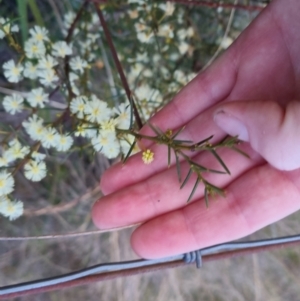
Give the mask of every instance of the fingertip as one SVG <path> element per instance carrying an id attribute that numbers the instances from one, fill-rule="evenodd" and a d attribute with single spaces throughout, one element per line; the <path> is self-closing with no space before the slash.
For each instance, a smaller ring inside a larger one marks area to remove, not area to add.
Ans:
<path id="1" fill-rule="evenodd" d="M 132 234 L 130 240 L 131 246 L 133 250 L 139 257 L 147 259 L 153 258 L 146 255 L 148 255 L 145 251 L 144 253 L 145 248 L 143 245 L 143 240 L 140 239 L 140 227 L 138 227 Z"/>
<path id="2" fill-rule="evenodd" d="M 112 192 L 111 179 L 111 168 L 107 170 L 102 174 L 99 185 L 102 193 L 105 195 L 107 195 L 111 193 Z"/>
<path id="3" fill-rule="evenodd" d="M 214 122 L 218 125 L 220 129 L 224 131 L 228 134 L 232 136 L 238 136 L 239 139 L 245 141 L 249 141 L 249 133 L 247 128 L 244 123 L 237 118 L 234 117 L 230 114 L 222 110 L 223 111 L 218 111 L 214 116 Z"/>
<path id="4" fill-rule="evenodd" d="M 167 213 L 157 217 L 143 224 L 134 231 L 131 237 L 131 244 L 133 249 L 140 257 L 150 259 L 161 258 L 180 254 L 197 248 L 194 239 L 189 232 L 181 210 Z"/>
<path id="5" fill-rule="evenodd" d="M 137 255 L 142 258 L 149 259 L 153 259 L 163 257 L 160 252 L 163 250 L 160 250 L 155 247 L 156 243 L 155 244 L 156 238 L 153 242 L 152 236 L 149 232 L 148 229 L 148 225 L 146 225 L 152 222 L 150 221 L 138 227 L 132 234 L 130 239 L 132 248 Z"/>
<path id="6" fill-rule="evenodd" d="M 128 172 L 127 164 L 122 163 L 124 162 L 119 162 L 114 165 L 113 165 L 102 174 L 100 181 L 100 188 L 103 194 L 106 195 L 110 194 L 114 192 L 119 189 L 123 188 L 126 184 L 127 183 L 125 177 L 124 179 L 124 174 L 127 174 Z"/>
<path id="7" fill-rule="evenodd" d="M 101 229 L 103 228 L 101 222 L 101 217 L 99 217 L 99 213 L 98 206 L 100 200 L 97 200 L 93 205 L 92 209 L 91 210 L 91 214 L 92 220 L 94 224 L 97 228 Z"/>

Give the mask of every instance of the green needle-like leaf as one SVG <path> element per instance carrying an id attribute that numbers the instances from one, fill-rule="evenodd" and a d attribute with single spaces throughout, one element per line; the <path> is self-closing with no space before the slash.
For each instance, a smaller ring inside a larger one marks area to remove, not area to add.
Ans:
<path id="1" fill-rule="evenodd" d="M 129 128 L 132 129 L 133 127 L 133 118 L 134 114 L 133 105 L 132 106 L 133 102 L 133 99 L 132 99 L 131 100 L 129 106 L 130 104 L 130 124 Z M 131 99 L 132 97 L 131 95 Z"/>
<path id="2" fill-rule="evenodd" d="M 194 144 L 194 146 L 199 146 L 204 143 L 205 143 L 213 138 L 213 135 L 209 136 L 208 138 L 206 138 L 203 140 L 199 142 Z"/>
<path id="3" fill-rule="evenodd" d="M 20 26 L 22 35 L 23 45 L 27 39 L 28 33 L 28 25 L 27 8 L 27 2 L 23 0 L 17 0 L 17 4 L 18 10 L 21 26 Z"/>
<path id="4" fill-rule="evenodd" d="M 208 182 L 206 182 L 205 185 L 209 187 L 210 192 L 216 193 L 223 197 L 227 196 L 225 195 L 225 191 L 222 189 Z"/>
<path id="5" fill-rule="evenodd" d="M 185 143 L 190 144 L 194 142 L 190 140 L 174 140 L 172 141 L 176 144 L 181 144 Z"/>
<path id="6" fill-rule="evenodd" d="M 232 137 L 228 135 L 227 135 L 217 144 L 219 145 L 223 145 L 225 141 L 227 141 L 225 142 L 232 140 L 229 138 L 236 138 L 237 136 Z"/>
<path id="7" fill-rule="evenodd" d="M 209 201 L 208 197 L 209 195 L 209 191 L 205 186 L 204 191 L 204 195 L 205 205 L 207 209 L 208 207 Z"/>
<path id="8" fill-rule="evenodd" d="M 230 148 L 237 152 L 246 157 L 250 159 L 250 156 L 249 155 L 238 148 L 234 146 L 233 146 Z"/>
<path id="9" fill-rule="evenodd" d="M 191 161 L 191 163 L 199 168 L 201 172 L 210 172 L 220 174 L 227 174 L 227 172 L 216 170 L 207 168 L 199 164 L 194 162 L 195 161 Z"/>
<path id="10" fill-rule="evenodd" d="M 209 199 L 208 198 L 209 192 L 207 188 L 205 186 L 204 193 L 205 202 L 207 209 L 209 205 Z"/>
<path id="11" fill-rule="evenodd" d="M 176 160 L 176 166 L 177 172 L 179 183 L 181 183 L 181 170 L 179 158 L 176 152 L 177 151 L 174 151 Z"/>
<path id="12" fill-rule="evenodd" d="M 224 190 L 217 187 L 213 185 L 212 186 L 212 190 L 213 192 L 218 194 L 223 197 L 225 197 L 226 196 Z"/>
<path id="13" fill-rule="evenodd" d="M 224 145 L 225 144 L 228 146 L 232 146 L 238 143 L 239 141 L 238 136 L 232 136 L 234 137 L 229 136 L 228 135 L 224 141 Z"/>
<path id="14" fill-rule="evenodd" d="M 189 179 L 193 171 L 192 170 L 191 168 L 188 173 L 181 186 L 180 187 L 181 190 L 185 185 Z"/>
<path id="15" fill-rule="evenodd" d="M 123 161 L 123 164 L 126 162 L 133 150 L 136 143 L 136 141 L 134 141 L 130 147 L 130 148 Z"/>
<path id="16" fill-rule="evenodd" d="M 229 175 L 231 174 L 229 170 L 223 161 L 214 149 L 209 150 L 211 151 L 211 152 L 218 161 L 226 171 Z"/>
<path id="17" fill-rule="evenodd" d="M 172 137 L 172 139 L 176 138 L 184 129 L 186 127 L 184 126 L 178 130 Z"/>
<path id="18" fill-rule="evenodd" d="M 194 186 L 190 195 L 187 201 L 187 203 L 191 200 L 195 192 L 200 181 L 200 177 L 198 176 Z"/>
<path id="19" fill-rule="evenodd" d="M 171 161 L 171 148 L 169 144 L 168 146 L 168 169 L 170 167 Z"/>
<path id="20" fill-rule="evenodd" d="M 155 125 L 152 125 L 149 121 L 148 124 L 149 126 L 153 131 L 154 132 L 159 136 L 163 134 L 164 134 L 161 130 L 156 127 L 153 126 Z"/>

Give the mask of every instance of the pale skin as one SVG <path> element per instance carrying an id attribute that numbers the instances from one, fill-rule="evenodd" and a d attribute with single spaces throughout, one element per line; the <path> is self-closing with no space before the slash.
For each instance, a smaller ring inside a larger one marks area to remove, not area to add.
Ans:
<path id="1" fill-rule="evenodd" d="M 213 134 L 213 141 L 217 142 L 227 134 L 223 130 L 232 135 L 240 134 L 240 138 L 246 141 L 239 147 L 249 154 L 250 160 L 229 149 L 218 152 L 231 171 L 231 176 L 210 174 L 205 175 L 208 180 L 226 190 L 226 198 L 218 197 L 211 201 L 207 210 L 203 197 L 203 186 L 200 185 L 191 202 L 186 203 L 194 183 L 195 177 L 180 191 L 173 157 L 171 167 L 167 168 L 167 152 L 164 146 L 151 145 L 151 142 L 143 141 L 143 145 L 154 151 L 155 159 L 151 164 L 145 165 L 141 159 L 141 154 L 133 155 L 125 165 L 118 163 L 107 170 L 101 180 L 101 189 L 106 196 L 96 203 L 91 211 L 95 225 L 101 229 L 127 226 L 133 224 L 142 223 L 133 233 L 131 240 L 132 249 L 140 256 L 146 258 L 157 258 L 181 253 L 240 238 L 279 220 L 300 209 L 300 107 L 299 103 L 300 95 L 300 0 L 274 0 L 240 36 L 232 46 L 215 62 L 192 81 L 163 109 L 151 119 L 151 123 L 165 130 L 175 130 L 186 124 L 180 138 L 199 141 Z M 211 168 L 222 169 L 211 154 L 193 154 L 195 160 Z M 227 123 L 224 113 L 228 116 L 234 116 L 245 125 L 246 133 Z M 145 126 L 141 133 L 153 135 L 151 130 Z M 187 174 L 187 165 L 182 163 L 182 173 Z"/>

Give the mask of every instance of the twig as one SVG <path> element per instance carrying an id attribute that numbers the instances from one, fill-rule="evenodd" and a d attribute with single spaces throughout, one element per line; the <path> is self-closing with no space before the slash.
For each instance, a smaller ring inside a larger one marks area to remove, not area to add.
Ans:
<path id="1" fill-rule="evenodd" d="M 224 36 L 223 36 L 220 44 L 218 48 L 214 54 L 203 68 L 204 71 L 216 58 L 222 49 L 222 43 L 227 37 L 229 33 L 231 25 L 232 25 L 233 18 L 235 13 L 235 9 L 233 8 L 230 13 L 229 19 L 225 30 Z M 237 0 L 235 0 L 235 5 L 237 2 Z"/>
<path id="2" fill-rule="evenodd" d="M 98 42 L 100 47 L 103 59 L 104 65 L 106 70 L 108 82 L 111 92 L 115 105 L 119 105 L 119 102 L 117 96 L 118 95 L 117 92 L 116 87 L 113 76 L 112 72 L 107 55 L 101 37 L 97 40 L 100 42 Z"/>
<path id="3" fill-rule="evenodd" d="M 9 89 L 4 87 L 0 87 L 0 93 L 2 93 L 8 95 L 16 94 L 22 96 L 22 97 L 26 97 L 28 93 L 29 92 L 25 92 Z"/>
<path id="4" fill-rule="evenodd" d="M 79 203 L 87 200 L 94 197 L 100 193 L 100 189 L 98 185 L 96 188 L 92 190 L 87 192 L 83 195 L 72 200 L 66 203 L 60 205 L 52 206 L 36 210 L 25 210 L 24 212 L 24 216 L 38 216 L 48 214 L 52 214 L 64 212 L 72 208 L 78 204 Z"/>
<path id="5" fill-rule="evenodd" d="M 119 59 L 109 31 L 108 27 L 104 18 L 101 10 L 95 2 L 94 5 L 104 32 L 108 44 L 114 61 L 120 77 L 124 88 L 128 99 L 133 109 L 134 114 L 138 128 L 141 129 L 143 125 L 139 114 L 136 105 L 134 101 L 125 75 L 121 64 Z"/>
<path id="6" fill-rule="evenodd" d="M 123 230 L 129 228 L 140 225 L 141 224 L 133 224 L 128 226 L 113 228 L 105 230 L 99 230 L 80 232 L 61 234 L 57 234 L 38 236 L 17 237 L 0 237 L 0 241 L 19 241 L 36 240 L 40 240 L 61 239 L 65 239 L 77 237 L 87 236 L 94 235 L 111 232 Z"/>
<path id="7" fill-rule="evenodd" d="M 56 5 L 55 1 L 51 0 L 48 0 L 49 3 L 53 10 L 55 16 L 58 23 L 61 28 L 62 29 L 64 25 L 63 22 L 62 17 L 61 19 L 60 13 Z"/>

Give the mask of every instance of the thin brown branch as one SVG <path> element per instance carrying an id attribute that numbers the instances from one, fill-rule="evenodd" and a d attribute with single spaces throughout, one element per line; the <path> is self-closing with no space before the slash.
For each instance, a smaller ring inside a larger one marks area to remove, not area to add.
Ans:
<path id="1" fill-rule="evenodd" d="M 108 44 L 111 51 L 112 56 L 117 69 L 125 91 L 128 99 L 131 105 L 132 105 L 133 111 L 136 121 L 138 128 L 141 129 L 143 125 L 135 103 L 133 99 L 132 94 L 129 87 L 123 68 L 117 54 L 112 38 L 105 20 L 101 10 L 98 4 L 94 3 L 96 11 L 98 15 L 101 24 Z"/>
<path id="2" fill-rule="evenodd" d="M 66 42 L 69 43 L 70 43 L 75 29 L 76 25 L 78 22 L 87 5 L 89 1 L 87 0 L 85 0 L 81 7 L 78 11 L 75 18 L 72 23 L 68 30 L 68 33 L 66 38 L 65 39 Z"/>
<path id="3" fill-rule="evenodd" d="M 85 0 L 82 5 L 80 9 L 78 11 L 74 20 L 68 30 L 67 36 L 66 36 L 65 40 L 68 45 L 71 41 L 76 25 L 80 19 L 80 18 L 86 7 L 89 1 L 87 0 Z M 69 56 L 65 56 L 64 63 L 65 72 L 67 89 L 68 91 L 68 102 L 72 101 L 71 100 L 74 96 L 74 94 L 72 90 L 69 78 L 70 69 L 69 60 Z"/>
<path id="4" fill-rule="evenodd" d="M 79 232 L 60 234 L 53 234 L 37 236 L 16 236 L 0 237 L 0 241 L 20 241 L 39 240 L 43 240 L 64 239 L 68 239 L 94 235 L 118 231 L 134 227 L 141 225 L 138 222 L 137 224 L 133 224 L 126 226 L 113 228 L 102 230 L 95 230 L 89 231 Z"/>
<path id="5" fill-rule="evenodd" d="M 54 206 L 50 206 L 43 208 L 35 210 L 25 210 L 24 212 L 24 216 L 36 216 L 53 214 L 60 213 L 67 211 L 74 207 L 80 203 L 94 198 L 97 197 L 99 198 L 100 193 L 100 189 L 98 185 L 93 189 L 88 191 L 84 194 L 83 195 L 65 203 L 58 205 Z"/>

